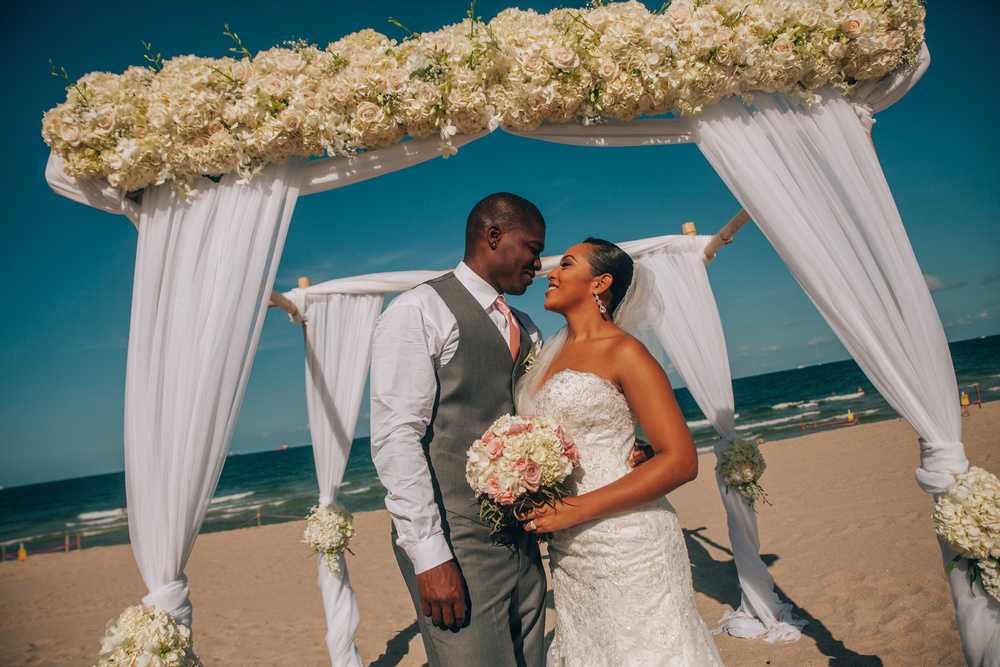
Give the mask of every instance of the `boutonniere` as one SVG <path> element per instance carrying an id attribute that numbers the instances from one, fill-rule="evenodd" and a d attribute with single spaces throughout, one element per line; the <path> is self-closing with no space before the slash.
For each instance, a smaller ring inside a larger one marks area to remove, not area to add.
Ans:
<path id="1" fill-rule="evenodd" d="M 525 372 L 530 371 L 536 360 L 539 352 L 539 346 L 538 342 L 534 342 L 524 360 L 520 363 L 524 368 Z"/>

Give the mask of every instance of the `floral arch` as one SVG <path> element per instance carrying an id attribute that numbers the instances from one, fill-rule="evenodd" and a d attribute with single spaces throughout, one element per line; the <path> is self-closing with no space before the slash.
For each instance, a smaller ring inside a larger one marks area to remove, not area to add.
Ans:
<path id="1" fill-rule="evenodd" d="M 881 394 L 922 436 L 918 483 L 938 495 L 967 467 L 954 400 L 958 392 L 944 334 L 868 137 L 873 114 L 901 98 L 930 63 L 923 37 L 924 7 L 916 0 L 874 3 L 857 0 L 680 0 L 653 14 L 635 1 L 539 14 L 510 8 L 485 24 L 477 18 L 396 42 L 368 29 L 321 48 L 301 42 L 251 55 L 233 34 L 235 58 L 181 57 L 116 74 L 92 73 L 70 84 L 66 101 L 44 115 L 43 136 L 53 151 L 45 176 L 57 193 L 129 217 L 139 228 L 126 387 L 126 475 L 132 547 L 150 593 L 145 599 L 190 626 L 191 609 L 183 570 L 215 488 L 235 424 L 296 197 L 350 184 L 443 155 L 498 128 L 545 140 L 595 146 L 654 145 L 695 142 L 757 224 Z M 337 281 L 288 294 L 308 322 L 307 382 L 322 501 L 335 499 L 358 409 L 368 356 L 342 352 L 363 349 L 381 298 L 423 278 L 390 274 Z M 710 288 L 693 301 L 675 305 L 707 348 L 670 349 L 677 332 L 660 331 L 665 348 L 723 442 L 734 433 L 732 391 L 721 329 Z M 795 629 L 757 555 L 756 524 L 743 508 L 726 503 L 744 596 L 740 612 L 750 635 Z M 1000 656 L 1000 602 L 971 593 L 962 566 L 948 572 L 968 663 L 986 664 Z M 332 658 L 355 661 L 356 611 L 346 572 L 323 583 Z M 678 244 L 662 239 L 633 251 L 636 257 L 686 275 L 689 284 L 704 284 L 703 238 Z M 942 543 L 946 563 L 954 554 Z"/>

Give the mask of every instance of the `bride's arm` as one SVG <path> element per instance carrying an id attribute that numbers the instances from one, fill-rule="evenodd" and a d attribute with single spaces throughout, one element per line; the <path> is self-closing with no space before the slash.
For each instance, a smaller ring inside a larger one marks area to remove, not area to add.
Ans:
<path id="1" fill-rule="evenodd" d="M 655 453 L 652 458 L 615 482 L 594 491 L 558 502 L 554 508 L 542 507 L 523 516 L 526 522 L 533 520 L 537 531 L 543 533 L 566 528 L 585 521 L 641 507 L 694 479 L 698 471 L 698 461 L 693 439 L 681 412 L 665 372 L 639 341 L 629 338 L 627 342 L 616 347 L 612 361 L 617 379 Z"/>

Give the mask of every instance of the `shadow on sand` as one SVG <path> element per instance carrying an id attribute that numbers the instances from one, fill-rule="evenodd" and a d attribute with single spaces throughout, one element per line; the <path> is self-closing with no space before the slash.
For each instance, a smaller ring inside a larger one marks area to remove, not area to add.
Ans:
<path id="1" fill-rule="evenodd" d="M 407 654 L 411 640 L 419 634 L 419 626 L 416 620 L 411 625 L 398 632 L 395 636 L 387 642 L 386 649 L 376 660 L 370 663 L 370 667 L 394 667 L 400 663 Z"/>
<path id="2" fill-rule="evenodd" d="M 730 549 L 703 536 L 704 527 L 691 530 L 683 530 L 691 564 L 693 584 L 695 590 L 733 609 L 740 608 L 741 594 L 736 566 Z M 879 657 L 859 654 L 847 648 L 842 641 L 835 638 L 821 621 L 799 606 L 776 583 L 774 589 L 780 600 L 791 603 L 794 616 L 809 622 L 801 632 L 813 639 L 822 653 L 829 658 L 830 667 L 880 667 L 884 664 Z M 709 552 L 706 544 L 730 556 L 725 560 L 715 560 Z M 762 561 L 769 566 L 778 560 L 778 556 L 771 554 L 761 554 Z"/>

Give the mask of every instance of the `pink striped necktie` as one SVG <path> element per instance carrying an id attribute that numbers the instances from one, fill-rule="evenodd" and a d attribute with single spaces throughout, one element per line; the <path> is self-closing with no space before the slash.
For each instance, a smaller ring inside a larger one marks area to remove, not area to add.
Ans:
<path id="1" fill-rule="evenodd" d="M 511 351 L 512 359 L 516 362 L 518 355 L 520 342 L 519 327 L 509 307 L 504 300 L 503 295 L 499 295 L 493 304 L 506 318 L 508 323 L 509 345 Z"/>

